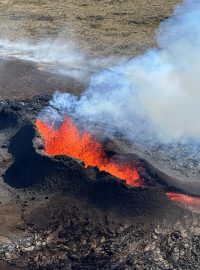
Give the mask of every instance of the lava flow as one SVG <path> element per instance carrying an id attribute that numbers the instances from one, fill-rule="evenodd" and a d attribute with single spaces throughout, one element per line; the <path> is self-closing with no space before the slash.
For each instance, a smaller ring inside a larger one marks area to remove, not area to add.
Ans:
<path id="1" fill-rule="evenodd" d="M 65 155 L 82 160 L 86 167 L 91 166 L 97 166 L 100 171 L 105 171 L 116 177 L 120 179 L 124 179 L 127 184 L 134 186 L 142 186 L 143 182 L 140 178 L 138 173 L 136 169 L 127 164 L 120 164 L 108 158 L 101 143 L 99 142 L 88 133 L 86 132 L 81 132 L 72 122 L 70 117 L 66 117 L 65 121 L 61 125 L 59 129 L 54 129 L 56 128 L 50 126 L 41 120 L 37 119 L 36 124 L 37 128 L 42 136 L 44 143 L 44 149 L 47 154 L 52 156 L 59 155 Z"/>
<path id="2" fill-rule="evenodd" d="M 179 193 L 168 192 L 167 194 L 169 198 L 173 201 L 179 202 L 179 203 L 187 205 L 194 209 L 198 211 L 200 211 L 200 198 L 198 197 L 194 197 Z"/>

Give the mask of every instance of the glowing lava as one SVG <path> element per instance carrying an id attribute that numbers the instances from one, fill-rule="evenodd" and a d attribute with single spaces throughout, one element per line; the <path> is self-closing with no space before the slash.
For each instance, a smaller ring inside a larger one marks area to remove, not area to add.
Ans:
<path id="1" fill-rule="evenodd" d="M 200 211 L 200 199 L 199 197 L 189 196 L 184 194 L 178 193 L 168 192 L 167 194 L 169 198 L 173 201 L 175 201 L 185 205 L 187 205 L 198 211 Z"/>
<path id="2" fill-rule="evenodd" d="M 138 173 L 136 169 L 127 164 L 120 164 L 107 157 L 103 147 L 101 143 L 99 142 L 88 133 L 86 132 L 81 132 L 71 121 L 70 117 L 66 117 L 65 121 L 61 125 L 59 129 L 57 129 L 38 119 L 36 123 L 37 128 L 41 135 L 44 141 L 44 149 L 47 154 L 52 156 L 61 155 L 65 155 L 82 160 L 86 167 L 91 166 L 97 166 L 99 170 L 108 172 L 112 175 L 125 180 L 127 184 L 134 186 L 142 186 L 143 182 L 140 178 Z M 188 206 L 200 212 L 200 198 L 189 196 L 184 194 L 169 192 L 168 191 L 167 196 L 172 200 Z"/>
<path id="3" fill-rule="evenodd" d="M 135 186 L 142 186 L 143 184 L 136 169 L 127 164 L 119 164 L 112 160 L 106 157 L 106 154 L 101 143 L 99 142 L 88 133 L 86 132 L 81 132 L 71 121 L 70 117 L 66 117 L 65 121 L 61 125 L 59 129 L 55 129 L 42 121 L 38 119 L 36 123 L 37 128 L 41 135 L 44 141 L 44 149 L 47 154 L 52 156 L 59 155 L 65 155 L 82 160 L 86 167 L 91 166 L 97 166 L 99 170 L 108 172 L 112 175 L 125 180 L 127 184 Z"/>

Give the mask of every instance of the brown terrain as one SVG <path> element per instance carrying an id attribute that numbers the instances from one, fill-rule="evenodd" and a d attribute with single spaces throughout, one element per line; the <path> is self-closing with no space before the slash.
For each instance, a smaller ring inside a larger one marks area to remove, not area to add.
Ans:
<path id="1" fill-rule="evenodd" d="M 49 0 L 6 0 L 0 2 L 0 9 L 1 13 L 0 24 L 0 31 L 2 36 L 14 39 L 22 39 L 26 38 L 36 40 L 52 37 L 60 37 L 69 38 L 75 41 L 81 49 L 95 55 L 111 55 L 116 54 L 132 56 L 142 52 L 150 47 L 155 46 L 155 32 L 161 21 L 169 17 L 174 7 L 181 0 L 170 0 L 166 2 L 165 0 L 128 0 L 124 1 L 118 0 L 102 0 L 98 1 L 84 0 L 75 1 L 67 0 L 66 1 L 60 0 L 53 1 Z"/>
<path id="2" fill-rule="evenodd" d="M 179 179 L 188 178 L 194 173 L 194 168 L 186 175 L 187 168 L 182 168 L 176 171 L 171 167 L 179 162 L 178 157 L 172 160 L 170 156 L 157 149 L 152 153 L 152 149 L 145 149 L 137 145 L 129 145 L 118 140 L 111 142 L 110 149 L 114 155 L 129 155 L 138 168 L 144 171 L 144 177 L 153 184 L 148 188 L 131 188 L 109 174 L 99 172 L 97 168 L 85 169 L 81 162 L 67 157 L 49 157 L 45 155 L 40 144 L 40 137 L 35 128 L 34 121 L 40 111 L 47 103 L 55 89 L 66 91 L 79 95 L 86 87 L 88 81 L 78 81 L 71 77 L 57 74 L 41 68 L 41 64 L 3 56 L 0 65 L 0 209 L 0 270 L 15 270 L 44 269 L 48 270 L 89 269 L 200 269 L 200 252 L 199 243 L 200 237 L 199 216 L 197 212 L 169 200 L 163 190 L 167 190 L 173 181 L 177 182 L 174 188 L 181 188 Z M 110 56 L 110 55 L 131 57 L 142 53 L 148 48 L 156 46 L 155 41 L 156 30 L 160 22 L 169 17 L 175 4 L 181 1 L 175 0 L 166 1 L 162 0 L 93 1 L 85 0 L 75 1 L 25 0 L 13 1 L 0 1 L 0 28 L 1 38 L 7 38 L 13 41 L 27 39 L 33 42 L 49 38 L 75 41 L 79 48 L 92 57 Z M 200 194 L 199 186 L 193 186 L 192 193 Z M 182 189 L 187 192 L 187 184 Z"/>

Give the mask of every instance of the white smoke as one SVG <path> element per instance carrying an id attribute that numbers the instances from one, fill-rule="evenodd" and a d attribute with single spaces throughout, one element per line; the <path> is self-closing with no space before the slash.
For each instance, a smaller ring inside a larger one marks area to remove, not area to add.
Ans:
<path id="1" fill-rule="evenodd" d="M 157 49 L 151 49 L 146 53 L 114 68 L 109 68 L 97 73 L 92 76 L 89 87 L 82 96 L 78 98 L 68 94 L 55 93 L 50 105 L 63 112 L 69 113 L 74 117 L 90 125 L 94 123 L 99 123 L 105 126 L 110 130 L 118 130 L 130 139 L 136 137 L 144 138 L 155 136 L 163 141 L 181 140 L 191 138 L 200 140 L 200 28 L 200 1 L 188 0 L 176 7 L 171 18 L 162 23 L 158 31 L 157 40 Z"/>
<path id="2" fill-rule="evenodd" d="M 118 59 L 114 57 L 104 58 L 99 59 L 90 57 L 86 54 L 81 51 L 75 44 L 75 43 L 69 40 L 64 40 L 58 37 L 57 39 L 52 39 L 40 41 L 34 43 L 30 41 L 26 40 L 22 41 L 11 41 L 7 39 L 3 38 L 0 39 L 0 57 L 14 57 L 18 59 L 35 62 L 35 63 L 40 64 L 40 68 L 68 76 L 73 77 L 79 80 L 83 80 L 88 78 L 93 72 L 103 68 L 109 65 L 112 65 L 125 60 L 123 59 Z"/>

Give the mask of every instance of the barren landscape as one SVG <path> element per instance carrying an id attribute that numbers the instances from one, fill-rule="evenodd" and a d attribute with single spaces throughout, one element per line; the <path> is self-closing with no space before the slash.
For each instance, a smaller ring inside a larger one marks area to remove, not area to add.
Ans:
<path id="1" fill-rule="evenodd" d="M 27 38 L 35 40 L 56 37 L 70 38 L 78 44 L 80 48 L 91 54 L 100 55 L 111 55 L 115 54 L 132 56 L 142 52 L 148 48 L 155 46 L 155 32 L 161 21 L 169 17 L 175 5 L 181 1 L 177 0 L 171 0 L 167 1 L 161 0 L 155 0 L 151 1 L 145 0 L 140 1 L 138 0 L 114 1 L 110 0 L 94 1 L 89 0 L 73 1 L 64 1 L 60 0 L 56 1 L 44 1 L 12 0 L 10 1 L 1 1 L 1 23 L 0 28 L 2 36 L 17 40 Z"/>
<path id="2" fill-rule="evenodd" d="M 160 23 L 171 16 L 173 7 L 181 1 L 175 0 L 166 1 L 162 0 L 92 1 L 43 1 L 13 0 L 0 2 L 0 126 L 0 270 L 21 270 L 38 269 L 42 270 L 93 269 L 174 269 L 200 269 L 200 198 L 200 166 L 199 145 L 181 143 L 175 144 L 143 144 L 139 140 L 131 141 L 118 134 L 114 137 L 106 137 L 100 140 L 107 159 L 119 162 L 125 161 L 138 172 L 138 179 L 143 183 L 138 186 L 131 185 L 120 177 L 93 165 L 86 167 L 82 159 L 63 154 L 49 155 L 46 150 L 45 135 L 35 124 L 42 109 L 49 105 L 49 101 L 56 90 L 80 96 L 88 86 L 91 76 L 104 67 L 115 65 L 140 54 L 151 48 L 156 46 L 156 32 Z M 59 62 L 52 57 L 51 61 L 37 53 L 40 49 L 48 52 L 50 47 L 37 45 L 43 42 L 56 45 L 47 56 L 52 56 L 52 51 L 59 43 Z M 80 54 L 73 50 L 65 56 L 64 46 L 70 42 L 74 43 Z M 77 57 L 64 64 L 73 52 Z M 183 195 L 179 201 L 173 193 Z M 56 135 L 51 142 L 57 140 Z"/>

